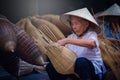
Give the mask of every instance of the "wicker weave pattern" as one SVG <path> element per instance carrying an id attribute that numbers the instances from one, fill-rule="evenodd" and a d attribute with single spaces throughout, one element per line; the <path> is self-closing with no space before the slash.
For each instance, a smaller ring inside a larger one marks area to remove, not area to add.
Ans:
<path id="1" fill-rule="evenodd" d="M 71 27 L 70 27 L 66 25 L 61 22 L 60 17 L 59 15 L 47 14 L 48 15 L 36 16 L 37 18 L 41 18 L 46 20 L 49 21 L 57 26 L 61 31 L 64 35 L 68 35 L 72 33 Z"/>
<path id="2" fill-rule="evenodd" d="M 8 20 L 4 19 L 0 19 L 0 49 L 1 49 L 8 52 L 14 52 L 14 51 L 16 47 L 16 42 L 17 40 L 14 32 L 12 28 L 14 26 L 12 25 L 11 24 Z"/>
<path id="3" fill-rule="evenodd" d="M 27 30 L 29 33 L 33 38 L 36 42 L 42 53 L 46 54 L 49 58 L 53 64 L 53 65 L 58 72 L 62 74 L 67 74 L 74 73 L 74 64 L 76 59 L 76 55 L 70 50 L 62 46 L 60 46 L 52 41 L 48 38 L 47 37 L 44 33 L 36 28 L 31 24 L 29 18 L 27 21 L 26 27 L 27 25 Z"/>
<path id="4" fill-rule="evenodd" d="M 55 41 L 55 42 L 60 39 L 65 38 L 63 33 L 61 32 L 57 26 L 48 21 L 43 19 L 39 19 L 35 17 L 31 17 L 31 23 L 36 27 L 42 31 L 45 35 L 53 41 Z"/>
<path id="5" fill-rule="evenodd" d="M 41 60 L 41 54 L 38 47 L 37 46 L 32 38 L 24 31 L 20 29 L 18 29 L 20 28 L 16 26 L 15 25 L 14 30 L 16 33 L 18 43 L 17 46 L 16 53 L 24 60 L 30 63 L 38 65 L 43 65 L 43 60 Z"/>

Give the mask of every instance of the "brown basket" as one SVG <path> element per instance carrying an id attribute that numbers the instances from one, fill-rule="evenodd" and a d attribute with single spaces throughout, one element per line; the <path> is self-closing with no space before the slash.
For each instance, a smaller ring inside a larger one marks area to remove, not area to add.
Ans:
<path id="1" fill-rule="evenodd" d="M 28 18 L 26 18 L 26 23 L 25 27 L 26 29 L 25 30 L 34 40 L 37 39 L 39 40 L 40 45 L 36 44 L 38 43 L 35 44 L 39 46 L 39 51 L 40 50 L 42 54 L 46 53 L 46 50 L 44 46 L 46 45 L 44 41 L 45 40 L 41 40 L 42 35 L 40 35 L 40 34 L 35 26 L 33 26 Z M 35 38 L 36 39 L 34 39 L 34 38 Z"/>
<path id="2" fill-rule="evenodd" d="M 17 41 L 15 33 L 13 30 L 13 26 L 10 21 L 9 21 L 6 19 L 4 19 L 0 18 L 0 49 L 4 51 L 10 52 L 14 52 L 16 47 L 16 41 Z"/>
<path id="3" fill-rule="evenodd" d="M 27 62 L 31 63 L 32 64 L 39 65 L 43 65 L 44 63 L 43 59 L 42 58 L 41 53 L 38 47 L 35 43 L 34 41 L 29 34 L 28 34 L 23 30 L 22 30 L 17 26 L 14 25 L 13 30 L 15 31 L 17 39 L 17 44 L 18 42 L 15 53 L 19 56 L 21 56 L 19 57 Z"/>
<path id="4" fill-rule="evenodd" d="M 25 30 L 26 19 L 21 19 L 20 21 L 15 24 L 18 26 L 23 30 Z"/>
<path id="5" fill-rule="evenodd" d="M 48 21 L 43 19 L 39 19 L 35 17 L 31 17 L 30 20 L 31 18 L 31 23 L 36 27 L 42 31 L 45 35 L 53 41 L 55 41 L 55 42 L 59 40 L 60 39 L 65 38 L 63 33 L 61 32 L 57 26 L 52 23 Z"/>
<path id="6" fill-rule="evenodd" d="M 100 49 L 101 49 L 102 57 L 104 62 L 106 63 L 112 70 L 117 80 L 120 80 L 119 74 L 120 74 L 120 67 L 119 67 L 120 65 L 119 63 L 120 63 L 120 54 L 119 54 L 120 52 L 118 50 L 120 50 L 120 48 L 116 46 L 115 48 L 115 45 L 112 43 L 109 40 L 105 38 L 105 39 L 99 39 L 99 43 L 100 43 Z M 117 49 L 119 49 L 117 50 Z"/>
<path id="7" fill-rule="evenodd" d="M 36 37 L 34 38 L 41 39 L 39 37 L 39 35 L 40 37 L 39 32 L 36 31 L 36 27 L 32 25 L 29 19 L 27 18 L 25 19 L 25 23 L 24 30 L 30 35 L 32 36 L 30 37 Z M 40 52 L 41 51 L 43 59 L 45 60 L 43 61 L 48 61 L 48 59 L 46 55 L 44 54 L 46 51 L 46 49 L 44 47 L 45 44 L 43 42 L 42 40 L 40 44 L 42 45 L 38 45 L 36 42 L 36 44 L 39 48 Z M 34 28 L 35 28 L 35 29 L 34 30 Z"/>
<path id="8" fill-rule="evenodd" d="M 57 71 L 58 72 L 62 74 L 70 74 L 74 73 L 74 67 L 75 61 L 77 57 L 75 54 L 76 53 L 74 53 L 70 50 L 67 48 L 63 46 L 60 46 L 54 43 L 48 43 L 50 44 L 46 47 L 48 51 L 46 54 L 50 59 L 53 65 Z"/>
<path id="9" fill-rule="evenodd" d="M 50 14 L 46 14 L 48 15 L 36 16 L 37 18 L 41 18 L 49 21 L 54 24 L 61 30 L 64 35 L 68 35 L 71 34 L 72 30 L 71 31 L 71 27 L 67 26 L 63 23 L 61 22 L 60 17 L 59 15 Z"/>
<path id="10" fill-rule="evenodd" d="M 48 38 L 47 38 L 43 32 L 39 30 L 38 30 L 30 23 L 29 18 L 26 25 L 27 27 L 29 24 L 29 28 L 26 29 L 30 32 L 30 33 L 33 38 L 36 42 L 37 44 L 40 49 L 40 50 L 44 51 L 42 53 L 46 54 L 48 56 L 56 70 L 60 73 L 63 74 L 69 74 L 74 73 L 74 64 L 77 57 L 72 51 L 62 46 L 60 46 L 57 44 L 53 42 Z"/>

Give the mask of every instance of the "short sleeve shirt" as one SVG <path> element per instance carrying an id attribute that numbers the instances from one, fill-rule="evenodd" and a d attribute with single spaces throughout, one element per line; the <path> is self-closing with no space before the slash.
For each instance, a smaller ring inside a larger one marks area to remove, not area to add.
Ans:
<path id="1" fill-rule="evenodd" d="M 95 32 L 91 31 L 90 31 L 84 35 L 83 38 L 84 39 L 88 40 L 91 39 L 95 40 L 96 45 L 97 47 L 93 49 L 90 49 L 86 47 L 78 46 L 80 45 L 67 44 L 66 47 L 72 50 L 77 56 L 78 57 L 84 57 L 90 60 L 101 60 L 101 55 L 98 41 L 97 36 L 97 34 Z M 68 38 L 72 38 L 76 39 L 79 38 L 75 35 L 77 34 L 72 33 L 74 34 L 69 35 Z"/>
<path id="2" fill-rule="evenodd" d="M 83 39 L 89 40 L 90 39 L 96 40 L 95 41 L 97 47 L 93 49 L 89 49 L 89 48 L 77 45 L 70 44 L 66 44 L 65 47 L 66 47 L 73 51 L 77 56 L 78 57 L 84 57 L 91 61 L 92 62 L 94 67 L 95 67 L 95 70 L 96 74 L 101 73 L 102 73 L 101 68 L 101 67 L 104 68 L 105 71 L 105 69 L 102 59 L 100 50 L 99 45 L 99 44 L 96 32 L 92 31 L 88 31 L 83 37 Z M 69 34 L 68 38 L 72 38 L 76 39 L 79 37 L 74 33 L 70 35 Z"/>

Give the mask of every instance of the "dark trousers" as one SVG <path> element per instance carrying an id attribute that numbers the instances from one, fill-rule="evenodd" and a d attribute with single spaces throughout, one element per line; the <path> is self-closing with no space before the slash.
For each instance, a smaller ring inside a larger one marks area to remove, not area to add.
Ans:
<path id="1" fill-rule="evenodd" d="M 71 80 L 85 80 L 89 79 L 94 80 L 95 72 L 93 65 L 88 59 L 81 57 L 83 58 L 77 58 L 76 63 L 75 61 L 75 66 L 74 70 L 78 75 L 80 78 L 80 79 L 74 75 L 72 74 L 64 75 L 57 72 L 54 68 L 50 62 L 46 67 L 46 70 L 51 80 L 66 80 L 67 78 L 71 78 Z"/>

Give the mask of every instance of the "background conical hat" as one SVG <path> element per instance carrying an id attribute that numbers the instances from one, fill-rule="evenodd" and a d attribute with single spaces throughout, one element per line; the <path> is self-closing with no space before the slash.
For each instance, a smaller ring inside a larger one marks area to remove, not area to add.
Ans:
<path id="1" fill-rule="evenodd" d="M 70 22 L 69 16 L 76 16 L 84 19 L 90 22 L 91 26 L 94 27 L 95 30 L 98 34 L 101 30 L 98 24 L 95 20 L 94 18 L 88 10 L 87 8 L 83 8 L 81 9 L 76 10 L 63 14 L 62 16 L 61 14 L 61 18 L 60 16 L 62 23 L 63 21 L 66 25 L 70 26 L 69 20 Z"/>
<path id="2" fill-rule="evenodd" d="M 115 3 L 116 4 L 114 4 L 104 11 L 99 15 L 99 17 L 102 16 L 119 16 L 120 18 L 120 6 Z"/>
<path id="3" fill-rule="evenodd" d="M 96 16 L 100 19 L 104 19 L 103 18 L 107 21 L 115 21 L 116 18 L 117 22 L 120 18 L 120 6 L 115 3 L 116 4 L 114 4 L 104 11 L 98 14 L 100 15 Z M 114 18 L 114 19 L 113 20 L 113 18 Z"/>

